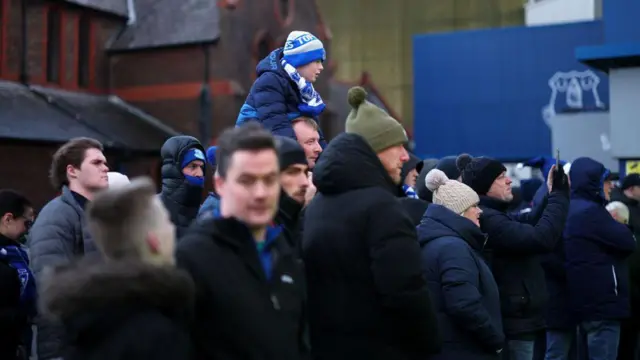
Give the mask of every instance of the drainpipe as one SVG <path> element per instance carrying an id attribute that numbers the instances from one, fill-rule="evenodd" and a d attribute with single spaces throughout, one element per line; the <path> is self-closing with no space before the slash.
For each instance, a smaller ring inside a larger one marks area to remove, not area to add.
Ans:
<path id="1" fill-rule="evenodd" d="M 204 66 L 203 81 L 199 99 L 200 117 L 198 122 L 199 128 L 200 141 L 205 148 L 208 146 L 211 136 L 211 127 L 213 114 L 212 103 L 212 94 L 210 86 L 210 62 L 211 56 L 210 45 L 204 44 L 203 48 Z"/>
<path id="2" fill-rule="evenodd" d="M 21 42 L 21 51 L 20 68 L 19 81 L 23 84 L 27 85 L 29 81 L 28 70 L 28 40 L 27 7 L 27 2 L 28 1 L 24 0 L 20 2 L 21 4 L 21 31 L 22 35 Z"/>

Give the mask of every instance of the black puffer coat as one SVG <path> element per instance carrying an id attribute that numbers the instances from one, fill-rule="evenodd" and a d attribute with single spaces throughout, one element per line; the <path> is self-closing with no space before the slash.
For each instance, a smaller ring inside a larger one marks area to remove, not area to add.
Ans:
<path id="1" fill-rule="evenodd" d="M 305 210 L 303 240 L 303 257 L 307 276 L 310 322 L 311 347 L 315 360 L 366 359 L 426 359 L 430 354 L 439 350 L 440 344 L 437 321 L 431 303 L 428 287 L 421 268 L 421 254 L 414 224 L 398 199 L 398 186 L 394 184 L 377 156 L 363 138 L 355 134 L 344 133 L 332 140 L 315 167 L 313 180 L 319 192 Z"/>
<path id="2" fill-rule="evenodd" d="M 182 236 L 183 233 L 197 216 L 203 196 L 203 188 L 189 184 L 185 178 L 182 172 L 181 162 L 184 155 L 187 150 L 194 148 L 204 151 L 203 147 L 196 138 L 189 136 L 176 136 L 167 140 L 161 149 L 162 166 L 161 170 L 162 184 L 162 188 L 160 196 L 162 201 L 169 212 L 172 221 L 175 225 L 178 238 Z"/>

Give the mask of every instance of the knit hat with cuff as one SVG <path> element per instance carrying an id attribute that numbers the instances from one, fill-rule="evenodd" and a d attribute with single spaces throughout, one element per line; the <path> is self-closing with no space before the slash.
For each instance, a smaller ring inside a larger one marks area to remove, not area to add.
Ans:
<path id="1" fill-rule="evenodd" d="M 310 33 L 305 31 L 293 31 L 288 35 L 283 52 L 283 57 L 288 63 L 294 67 L 300 67 L 318 60 L 322 61 L 326 61 L 326 52 L 322 42 L 317 37 Z"/>
<path id="2" fill-rule="evenodd" d="M 290 166 L 295 164 L 308 165 L 305 153 L 303 149 L 296 140 L 287 137 L 281 136 L 275 136 L 276 143 L 276 147 L 278 152 L 279 159 L 280 169 L 283 170 Z"/>
<path id="3" fill-rule="evenodd" d="M 473 206 L 479 204 L 479 195 L 468 186 L 456 180 L 449 179 L 444 172 L 438 169 L 432 169 L 427 175 L 425 181 L 428 189 L 433 192 L 433 203 L 441 205 L 449 209 L 460 215 Z"/>
<path id="4" fill-rule="evenodd" d="M 348 101 L 352 108 L 346 120 L 345 131 L 348 133 L 354 133 L 363 137 L 376 153 L 378 153 L 386 149 L 394 146 L 406 144 L 408 141 L 407 133 L 400 123 L 379 107 L 366 100 L 367 94 L 363 87 L 357 86 L 349 89 L 348 96 Z"/>
<path id="5" fill-rule="evenodd" d="M 181 164 L 181 168 L 183 169 L 192 162 L 198 160 L 205 162 L 206 162 L 206 159 L 204 154 L 203 151 L 197 148 L 191 148 L 185 152 L 182 158 Z"/>
<path id="6" fill-rule="evenodd" d="M 479 195 L 486 195 L 493 183 L 506 169 L 502 163 L 494 159 L 483 157 L 478 157 L 474 158 L 467 154 L 461 154 L 456 160 L 456 164 L 461 174 L 462 182 L 470 187 Z"/>

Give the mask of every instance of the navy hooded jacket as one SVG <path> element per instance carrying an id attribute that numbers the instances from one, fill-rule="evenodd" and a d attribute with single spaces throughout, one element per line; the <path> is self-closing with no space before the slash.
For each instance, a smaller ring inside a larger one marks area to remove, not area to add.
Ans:
<path id="1" fill-rule="evenodd" d="M 273 51 L 265 58 L 260 61 L 256 68 L 257 78 L 252 86 L 245 102 L 241 108 L 236 123 L 237 127 L 248 121 L 255 120 L 259 122 L 273 134 L 296 139 L 291 121 L 301 116 L 313 117 L 317 123 L 318 119 L 308 114 L 301 113 L 298 107 L 302 102 L 302 98 L 296 84 L 290 78 L 280 63 L 284 49 L 280 48 Z M 325 149 L 326 143 L 322 133 L 319 129 L 321 147 Z"/>
<path id="2" fill-rule="evenodd" d="M 422 248 L 422 265 L 424 274 L 427 279 L 432 302 L 437 312 L 438 322 L 443 341 L 443 349 L 439 355 L 434 355 L 433 359 L 484 359 L 497 358 L 497 350 L 502 349 L 504 341 L 498 287 L 489 268 L 480 254 L 486 240 L 485 234 L 481 232 L 480 228 L 467 219 L 440 205 L 432 204 L 427 210 L 420 224 L 417 228 L 418 238 Z"/>
<path id="3" fill-rule="evenodd" d="M 606 209 L 603 191 L 603 183 L 609 172 L 601 163 L 589 158 L 579 158 L 573 162 L 570 170 L 571 198 L 569 213 L 564 233 L 566 260 L 567 281 L 570 293 L 570 303 L 578 321 L 622 319 L 629 316 L 629 286 L 628 269 L 624 260 L 635 250 L 636 242 L 628 227 L 615 221 Z"/>

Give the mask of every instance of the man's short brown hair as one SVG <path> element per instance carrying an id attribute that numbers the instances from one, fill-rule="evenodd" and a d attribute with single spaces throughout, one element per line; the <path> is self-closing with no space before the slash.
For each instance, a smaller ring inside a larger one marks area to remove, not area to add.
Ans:
<path id="1" fill-rule="evenodd" d="M 275 140 L 272 134 L 256 121 L 250 121 L 240 126 L 227 129 L 219 136 L 216 153 L 217 166 L 216 170 L 221 178 L 226 178 L 228 168 L 230 167 L 231 158 L 235 152 L 246 150 L 250 151 L 267 150 L 272 150 L 277 153 Z"/>
<path id="2" fill-rule="evenodd" d="M 142 177 L 132 180 L 130 184 L 113 189 L 106 189 L 96 195 L 92 202 L 88 204 L 86 215 L 88 225 L 94 241 L 105 257 L 109 259 L 142 258 L 141 250 L 144 245 L 144 238 L 152 227 L 156 225 L 157 217 L 156 208 L 152 202 L 156 194 L 156 189 L 151 179 L 146 177 Z"/>
<path id="3" fill-rule="evenodd" d="M 300 123 L 302 122 L 308 125 L 314 129 L 315 131 L 319 131 L 319 127 L 317 122 L 313 119 L 308 117 L 298 117 L 292 121 L 292 125 L 295 125 L 296 123 Z"/>
<path id="4" fill-rule="evenodd" d="M 85 158 L 86 152 L 89 149 L 96 149 L 103 151 L 103 146 L 99 141 L 92 138 L 84 137 L 73 138 L 59 148 L 53 156 L 49 174 L 50 181 L 55 190 L 59 191 L 64 186 L 69 186 L 69 181 L 67 177 L 67 166 L 71 165 L 76 168 L 80 168 L 81 165 Z"/>

